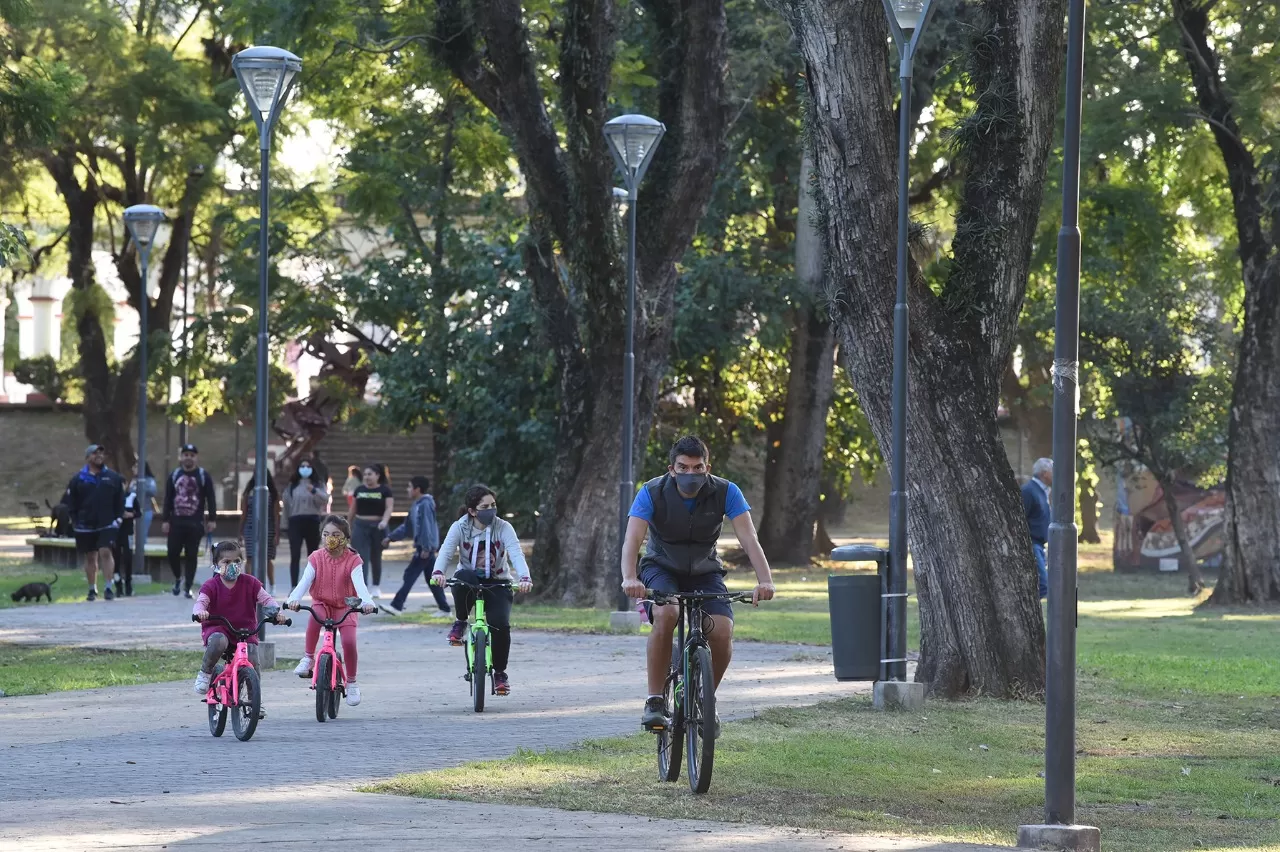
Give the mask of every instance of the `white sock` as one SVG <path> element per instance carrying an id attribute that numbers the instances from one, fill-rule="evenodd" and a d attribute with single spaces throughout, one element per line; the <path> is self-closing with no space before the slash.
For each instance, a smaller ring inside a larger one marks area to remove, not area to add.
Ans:
<path id="1" fill-rule="evenodd" d="M 652 694 L 648 696 L 648 698 L 653 699 L 662 699 L 665 697 L 661 694 Z"/>

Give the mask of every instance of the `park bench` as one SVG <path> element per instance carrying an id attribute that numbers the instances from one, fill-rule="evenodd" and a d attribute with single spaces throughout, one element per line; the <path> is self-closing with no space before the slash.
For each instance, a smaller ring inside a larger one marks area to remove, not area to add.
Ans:
<path id="1" fill-rule="evenodd" d="M 76 544 L 74 538 L 56 537 L 32 537 L 25 540 L 27 544 L 33 546 L 33 561 L 39 564 L 57 568 L 75 569 L 80 566 L 81 560 L 76 551 Z M 143 585 L 152 582 L 152 577 L 168 577 L 167 546 L 162 543 L 158 544 L 148 543 L 145 548 L 144 573 L 140 575 L 135 572 L 133 579 L 134 585 Z"/>

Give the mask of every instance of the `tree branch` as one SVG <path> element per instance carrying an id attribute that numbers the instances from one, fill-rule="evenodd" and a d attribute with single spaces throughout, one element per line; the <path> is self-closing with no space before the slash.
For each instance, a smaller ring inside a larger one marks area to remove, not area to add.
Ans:
<path id="1" fill-rule="evenodd" d="M 921 184 L 909 193 L 909 204 L 914 206 L 929 201 L 935 192 L 948 182 L 950 178 L 957 173 L 952 163 L 948 163 L 934 173 Z"/>

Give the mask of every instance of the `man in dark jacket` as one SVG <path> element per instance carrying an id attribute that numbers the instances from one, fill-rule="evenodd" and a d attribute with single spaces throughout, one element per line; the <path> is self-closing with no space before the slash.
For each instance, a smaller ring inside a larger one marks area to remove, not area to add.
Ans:
<path id="1" fill-rule="evenodd" d="M 1047 597 L 1048 586 L 1046 548 L 1047 539 L 1051 517 L 1050 491 L 1053 477 L 1053 460 L 1048 458 L 1039 458 L 1033 465 L 1031 480 L 1021 488 L 1021 494 L 1028 523 L 1038 570 L 1039 597 L 1043 599 Z"/>
<path id="2" fill-rule="evenodd" d="M 724 593 L 724 569 L 717 548 L 724 518 L 728 516 L 739 542 L 755 570 L 757 580 L 752 603 L 772 599 L 775 591 L 768 562 L 759 543 L 746 500 L 737 484 L 710 474 L 709 453 L 704 441 L 692 435 L 678 440 L 669 452 L 669 472 L 642 485 L 630 509 L 622 555 L 622 589 L 630 598 L 644 598 L 648 589 L 669 593 L 701 591 Z M 647 645 L 648 696 L 641 722 L 647 729 L 658 730 L 669 725 L 663 692 L 671 656 L 673 634 L 679 615 L 677 605 L 665 605 L 652 608 L 653 627 Z M 733 612 L 728 600 L 708 600 L 702 609 L 714 624 L 707 634 L 717 688 L 732 657 Z M 637 570 L 637 557 L 647 532 L 649 544 Z"/>
<path id="3" fill-rule="evenodd" d="M 70 511 L 78 553 L 83 556 L 85 575 L 89 586 L 87 600 L 94 601 L 97 596 L 97 575 L 100 567 L 104 578 L 104 596 L 108 601 L 114 598 L 111 581 L 114 571 L 113 548 L 124 510 L 124 479 L 105 465 L 105 449 L 100 445 L 92 444 L 85 451 L 86 464 L 70 481 L 63 498 Z"/>
<path id="4" fill-rule="evenodd" d="M 172 592 L 177 597 L 185 583 L 185 596 L 191 598 L 197 563 L 206 533 L 214 532 L 216 516 L 216 500 L 212 478 L 198 463 L 198 451 L 194 444 L 186 444 L 180 448 L 180 466 L 171 473 L 166 490 L 163 514 L 162 532 L 167 536 L 168 561 L 175 580 Z"/>

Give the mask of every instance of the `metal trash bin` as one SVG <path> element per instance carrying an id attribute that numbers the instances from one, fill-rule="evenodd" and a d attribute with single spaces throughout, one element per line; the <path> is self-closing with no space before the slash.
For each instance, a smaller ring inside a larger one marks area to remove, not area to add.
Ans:
<path id="1" fill-rule="evenodd" d="M 888 560 L 888 551 L 871 545 L 857 544 L 836 547 L 829 557 L 835 561 L 873 562 L 877 564 L 877 575 L 828 575 L 829 606 L 834 672 L 837 681 L 874 681 L 882 679 L 881 662 L 884 656 L 883 604 Z"/>

